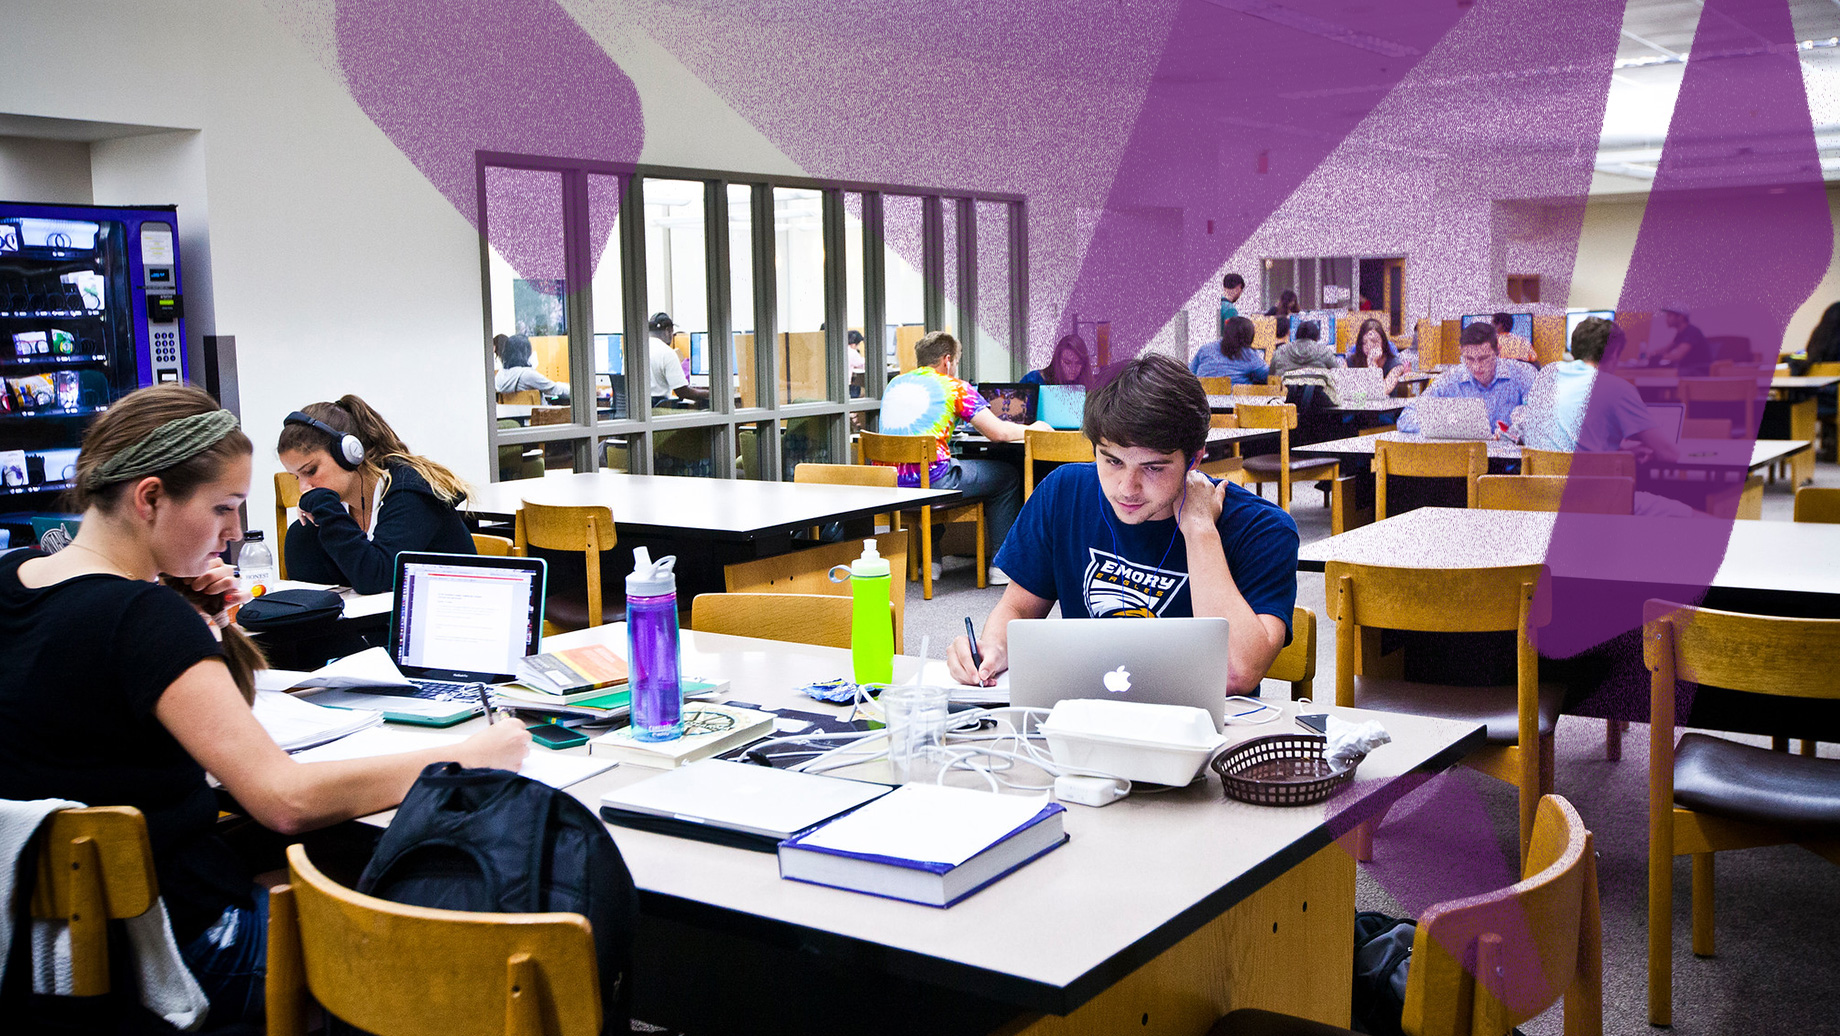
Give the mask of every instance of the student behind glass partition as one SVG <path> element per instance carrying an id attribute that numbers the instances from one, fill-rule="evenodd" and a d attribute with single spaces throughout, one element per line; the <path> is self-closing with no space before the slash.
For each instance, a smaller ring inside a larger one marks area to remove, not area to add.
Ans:
<path id="1" fill-rule="evenodd" d="M 649 391 L 653 408 L 664 407 L 674 399 L 699 409 L 707 408 L 710 396 L 709 389 L 690 385 L 684 369 L 684 364 L 673 344 L 675 328 L 672 318 L 665 311 L 652 314 L 647 324 L 649 341 L 648 364 Z"/>
<path id="2" fill-rule="evenodd" d="M 546 400 L 559 403 L 567 403 L 571 392 L 568 383 L 553 381 L 532 365 L 532 344 L 525 334 L 494 337 L 495 351 L 502 365 L 495 373 L 495 391 L 501 394 L 532 390 L 540 392 Z"/>
<path id="3" fill-rule="evenodd" d="M 181 959 L 208 997 L 211 1025 L 261 1021 L 268 892 L 253 876 L 276 862 L 238 851 L 223 836 L 209 773 L 250 819 L 293 842 L 301 834 L 396 806 L 425 765 L 451 760 L 469 768 L 520 768 L 530 740 L 520 723 L 500 723 L 454 745 L 386 756 L 302 765 L 284 753 L 253 715 L 254 671 L 266 663 L 228 620 L 227 607 L 246 600 L 219 554 L 241 534 L 239 509 L 250 493 L 252 445 L 231 414 L 195 386 L 161 384 L 125 395 L 90 426 L 77 462 L 75 505 L 84 515 L 75 540 L 52 556 L 30 548 L 0 557 L 0 641 L 9 647 L 9 664 L 0 670 L 0 798 L 20 801 L 59 798 L 97 805 L 138 807 L 147 821 L 158 888 Z M 182 990 L 173 1010 L 196 1011 Z"/>
<path id="4" fill-rule="evenodd" d="M 404 550 L 475 554 L 472 538 L 456 507 L 466 494 L 466 484 L 444 465 L 412 453 L 378 412 L 353 394 L 335 401 L 311 403 L 286 417 L 277 445 L 280 462 L 300 481 L 299 519 L 287 529 L 284 546 L 290 576 L 301 581 L 349 586 L 361 594 L 388 593 L 393 587 L 395 556 Z"/>

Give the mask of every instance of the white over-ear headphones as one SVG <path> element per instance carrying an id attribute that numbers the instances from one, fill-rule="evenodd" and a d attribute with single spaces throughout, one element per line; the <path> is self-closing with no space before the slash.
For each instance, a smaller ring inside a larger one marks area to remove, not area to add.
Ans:
<path id="1" fill-rule="evenodd" d="M 284 420 L 284 424 L 302 424 L 320 431 L 332 438 L 333 444 L 328 451 L 336 463 L 346 470 L 357 470 L 364 461 L 365 449 L 361 441 L 354 435 L 338 431 L 329 425 L 300 411 L 293 411 Z"/>

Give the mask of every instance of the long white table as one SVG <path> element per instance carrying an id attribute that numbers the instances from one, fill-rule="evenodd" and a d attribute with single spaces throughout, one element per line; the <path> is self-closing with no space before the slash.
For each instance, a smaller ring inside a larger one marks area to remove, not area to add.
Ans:
<path id="1" fill-rule="evenodd" d="M 638 958 L 660 968 L 692 968 L 711 996 L 650 1003 L 643 969 L 637 983 L 640 1018 L 701 1033 L 721 1031 L 738 1003 L 750 1032 L 867 1031 L 881 1013 L 927 1019 L 928 1032 L 1142 1032 L 1141 1016 L 1155 1018 L 1154 1032 L 1201 1033 L 1228 1008 L 1259 1006 L 1347 1024 L 1355 865 L 1335 839 L 1432 773 L 1448 768 L 1481 743 L 1481 728 L 1451 721 L 1387 714 L 1381 717 L 1395 740 L 1362 762 L 1355 782 L 1323 805 L 1287 808 L 1257 807 L 1224 799 L 1217 778 L 1158 794 L 1139 794 L 1105 809 L 1069 805 L 1065 824 L 1072 841 L 950 909 L 942 910 L 782 880 L 772 855 L 610 826 L 642 895 L 642 907 L 670 946 L 691 932 L 702 960 L 660 961 L 643 941 Z M 730 700 L 809 712 L 843 712 L 795 694 L 804 683 L 849 673 L 848 651 L 685 631 L 683 672 L 731 680 Z M 782 964 L 819 991 L 812 1002 L 784 987 L 751 992 L 749 961 Z M 659 772 L 624 764 L 569 789 L 593 809 L 604 791 L 651 777 Z M 624 651 L 622 625 L 549 637 L 546 650 L 604 641 Z M 854 1006 L 835 1005 L 853 1023 L 796 1016 L 798 1003 L 825 1003 L 832 982 Z M 1288 718 L 1270 725 L 1229 728 L 1236 739 L 1296 729 Z M 896 680 L 910 679 L 920 662 L 897 658 Z M 848 775 L 877 779 L 886 773 L 873 764 Z"/>

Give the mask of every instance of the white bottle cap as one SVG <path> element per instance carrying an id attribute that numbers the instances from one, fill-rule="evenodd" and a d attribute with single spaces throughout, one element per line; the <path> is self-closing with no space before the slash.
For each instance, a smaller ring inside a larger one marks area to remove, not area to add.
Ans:
<path id="1" fill-rule="evenodd" d="M 674 556 L 666 556 L 654 562 L 650 557 L 648 548 L 642 546 L 634 550 L 635 567 L 626 579 L 626 591 L 629 596 L 652 597 L 675 593 Z"/>
<path id="2" fill-rule="evenodd" d="M 850 572 L 852 577 L 866 578 L 890 576 L 891 572 L 888 560 L 879 554 L 875 539 L 865 539 L 864 544 L 864 553 L 851 565 Z"/>

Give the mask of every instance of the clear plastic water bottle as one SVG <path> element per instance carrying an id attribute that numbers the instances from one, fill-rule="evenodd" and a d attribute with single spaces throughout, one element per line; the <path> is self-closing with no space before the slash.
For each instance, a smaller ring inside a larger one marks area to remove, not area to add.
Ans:
<path id="1" fill-rule="evenodd" d="M 851 642 L 854 681 L 861 686 L 890 684 L 893 676 L 892 582 L 889 561 L 879 554 L 875 540 L 864 540 L 864 552 L 847 569 L 853 600 Z M 845 566 L 838 565 L 830 573 L 832 579 L 840 581 L 837 571 Z"/>
<path id="2" fill-rule="evenodd" d="M 265 594 L 276 579 L 275 559 L 265 540 L 263 531 L 252 530 L 245 533 L 237 556 L 240 588 L 253 597 Z"/>
<path id="3" fill-rule="evenodd" d="M 670 555 L 653 562 L 646 547 L 635 549 L 635 568 L 626 580 L 629 678 L 632 734 L 639 741 L 664 741 L 680 737 L 683 731 L 679 633 L 674 571 L 675 557 Z"/>

